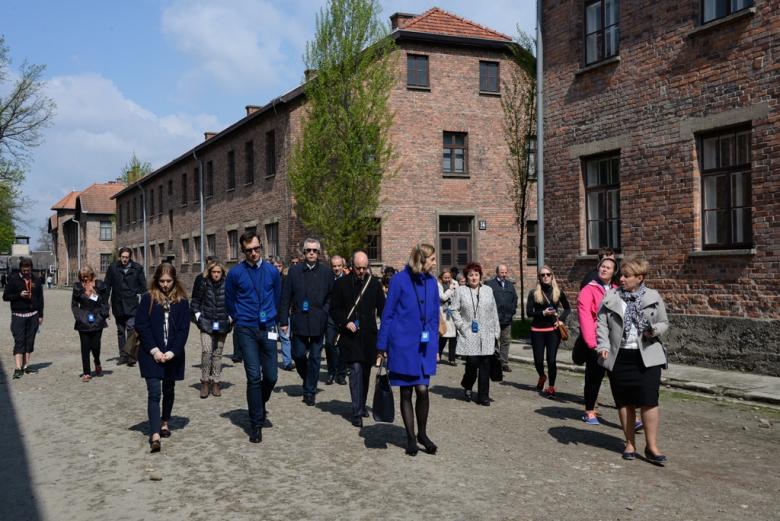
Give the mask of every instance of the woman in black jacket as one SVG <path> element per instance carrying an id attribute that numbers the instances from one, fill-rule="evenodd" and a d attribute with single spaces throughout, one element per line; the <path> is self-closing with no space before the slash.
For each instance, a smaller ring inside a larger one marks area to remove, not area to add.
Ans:
<path id="1" fill-rule="evenodd" d="M 87 265 L 79 269 L 79 282 L 74 283 L 71 306 L 75 321 L 74 329 L 79 332 L 81 348 L 82 367 L 81 382 L 89 382 L 91 378 L 90 363 L 90 353 L 93 358 L 95 366 L 95 376 L 99 377 L 103 375 L 100 358 L 102 330 L 106 328 L 109 315 L 109 290 L 103 281 L 96 280 L 93 268 Z"/>
<path id="2" fill-rule="evenodd" d="M 539 281 L 534 289 L 529 292 L 527 300 L 526 315 L 532 318 L 531 329 L 531 340 L 535 366 L 539 377 L 536 388 L 539 392 L 544 388 L 544 384 L 548 377 L 544 372 L 544 357 L 546 351 L 549 377 L 549 385 L 544 391 L 545 396 L 551 398 L 555 397 L 555 382 L 557 374 L 556 357 L 561 338 L 558 326 L 559 322 L 565 322 L 570 312 L 570 306 L 565 294 L 558 285 L 553 272 L 549 266 L 545 265 L 539 270 Z"/>
<path id="3" fill-rule="evenodd" d="M 221 397 L 221 380 L 222 353 L 226 337 L 231 328 L 231 324 L 225 305 L 225 297 L 224 284 L 226 273 L 224 267 L 219 261 L 211 260 L 207 265 L 197 292 L 192 297 L 191 308 L 196 324 L 201 332 L 202 356 L 202 372 L 200 396 L 203 400 L 208 397 L 210 387 L 212 396 Z"/>

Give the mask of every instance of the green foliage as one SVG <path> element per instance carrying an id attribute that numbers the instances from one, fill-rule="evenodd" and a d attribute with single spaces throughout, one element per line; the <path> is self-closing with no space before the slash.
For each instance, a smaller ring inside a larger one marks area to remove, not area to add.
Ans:
<path id="1" fill-rule="evenodd" d="M 11 247 L 15 238 L 15 230 L 14 221 L 16 206 L 17 195 L 11 185 L 5 182 L 0 182 L 0 252 L 6 253 L 11 251 Z"/>
<path id="2" fill-rule="evenodd" d="M 131 159 L 123 168 L 121 178 L 126 184 L 131 184 L 145 176 L 152 171 L 151 164 L 148 162 L 141 162 L 134 153 Z"/>
<path id="3" fill-rule="evenodd" d="M 308 43 L 304 59 L 307 69 L 316 71 L 305 87 L 307 103 L 301 138 L 294 148 L 289 178 L 297 215 L 307 228 L 321 237 L 329 253 L 346 256 L 356 249 L 365 247 L 368 234 L 374 229 L 382 178 L 387 175 L 387 166 L 392 156 L 392 146 L 387 136 L 393 119 L 388 104 L 389 93 L 394 81 L 394 43 L 387 36 L 387 28 L 379 20 L 379 8 L 376 0 L 330 0 L 317 17 L 315 39 Z"/>

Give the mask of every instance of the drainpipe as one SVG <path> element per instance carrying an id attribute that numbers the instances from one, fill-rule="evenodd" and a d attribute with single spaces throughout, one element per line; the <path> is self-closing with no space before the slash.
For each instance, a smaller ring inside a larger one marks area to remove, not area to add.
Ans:
<path id="1" fill-rule="evenodd" d="M 536 60 L 537 129 L 537 147 L 536 162 L 537 184 L 537 269 L 541 269 L 544 264 L 545 255 L 544 248 L 544 185 L 543 166 L 544 130 L 543 121 L 544 115 L 543 68 L 542 7 L 542 0 L 537 0 Z"/>
<path id="2" fill-rule="evenodd" d="M 196 151 L 193 149 L 193 157 L 198 165 L 199 191 L 199 199 L 200 237 L 200 272 L 205 271 L 205 245 L 206 241 L 205 230 L 204 194 L 204 184 L 203 161 L 198 159 Z"/>
<path id="3" fill-rule="evenodd" d="M 145 277 L 148 279 L 148 240 L 147 215 L 146 192 L 140 181 L 138 187 L 141 193 L 142 211 L 144 244 L 143 257 L 143 268 Z"/>
<path id="4" fill-rule="evenodd" d="M 80 245 L 81 239 L 80 226 L 81 222 L 76 219 L 74 214 L 72 221 L 77 224 L 77 281 L 78 279 L 78 274 L 81 268 L 81 249 Z M 70 277 L 70 272 L 67 276 Z"/>

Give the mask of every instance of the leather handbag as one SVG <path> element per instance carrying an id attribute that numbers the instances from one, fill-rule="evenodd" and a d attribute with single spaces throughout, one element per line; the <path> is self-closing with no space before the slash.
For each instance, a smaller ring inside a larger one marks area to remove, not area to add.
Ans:
<path id="1" fill-rule="evenodd" d="M 489 376 L 491 381 L 495 382 L 499 382 L 503 381 L 503 370 L 501 358 L 499 353 L 495 352 L 490 359 L 490 367 Z"/>
<path id="2" fill-rule="evenodd" d="M 565 323 L 559 320 L 556 325 L 561 337 L 561 341 L 566 341 L 568 340 L 570 335 L 569 330 Z"/>
<path id="3" fill-rule="evenodd" d="M 372 407 L 373 418 L 375 422 L 388 423 L 393 423 L 394 419 L 394 399 L 392 389 L 389 380 L 386 364 L 386 360 L 383 359 L 381 364 L 377 372 Z M 384 367 L 384 373 L 381 371 Z"/>
<path id="4" fill-rule="evenodd" d="M 440 338 L 444 336 L 445 335 L 447 331 L 447 327 L 446 318 L 444 314 L 440 308 L 439 318 L 438 333 Z"/>

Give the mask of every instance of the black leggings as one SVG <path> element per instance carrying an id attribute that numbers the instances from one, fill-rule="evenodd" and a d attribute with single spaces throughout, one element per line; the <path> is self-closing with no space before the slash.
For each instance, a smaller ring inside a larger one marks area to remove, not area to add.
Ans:
<path id="1" fill-rule="evenodd" d="M 597 349 L 588 349 L 587 357 L 585 365 L 584 395 L 585 403 L 585 410 L 590 411 L 594 410 L 602 381 L 605 375 L 606 370 L 596 362 L 599 357 Z"/>
<path id="2" fill-rule="evenodd" d="M 453 337 L 449 338 L 439 336 L 439 352 L 440 359 L 445 347 L 449 343 L 448 361 L 453 362 L 456 360 L 456 342 L 457 338 Z"/>
<path id="3" fill-rule="evenodd" d="M 480 355 L 476 356 L 466 356 L 465 370 L 462 378 L 461 385 L 465 390 L 472 390 L 475 380 L 478 385 L 478 401 L 482 402 L 489 399 L 490 369 L 490 362 L 492 355 Z"/>
<path id="4" fill-rule="evenodd" d="M 100 354 L 102 330 L 96 331 L 79 331 L 81 350 L 81 355 L 83 374 L 89 375 L 91 371 L 90 366 L 90 354 L 91 354 L 96 367 L 101 365 L 100 362 Z"/>
<path id="5" fill-rule="evenodd" d="M 418 436 L 422 439 L 427 439 L 427 421 L 429 410 L 429 394 L 427 385 L 420 384 L 413 386 L 400 386 L 401 408 L 401 412 L 408 439 L 410 443 L 414 443 L 415 437 L 415 411 L 418 427 Z M 415 406 L 413 409 L 412 400 L 412 392 L 413 388 L 417 397 Z"/>
<path id="6" fill-rule="evenodd" d="M 560 333 L 556 330 L 548 332 L 531 331 L 531 340 L 535 367 L 539 376 L 544 376 L 544 362 L 545 350 L 547 357 L 549 385 L 554 387 L 557 374 L 557 365 L 556 361 L 557 353 L 560 342 Z"/>

